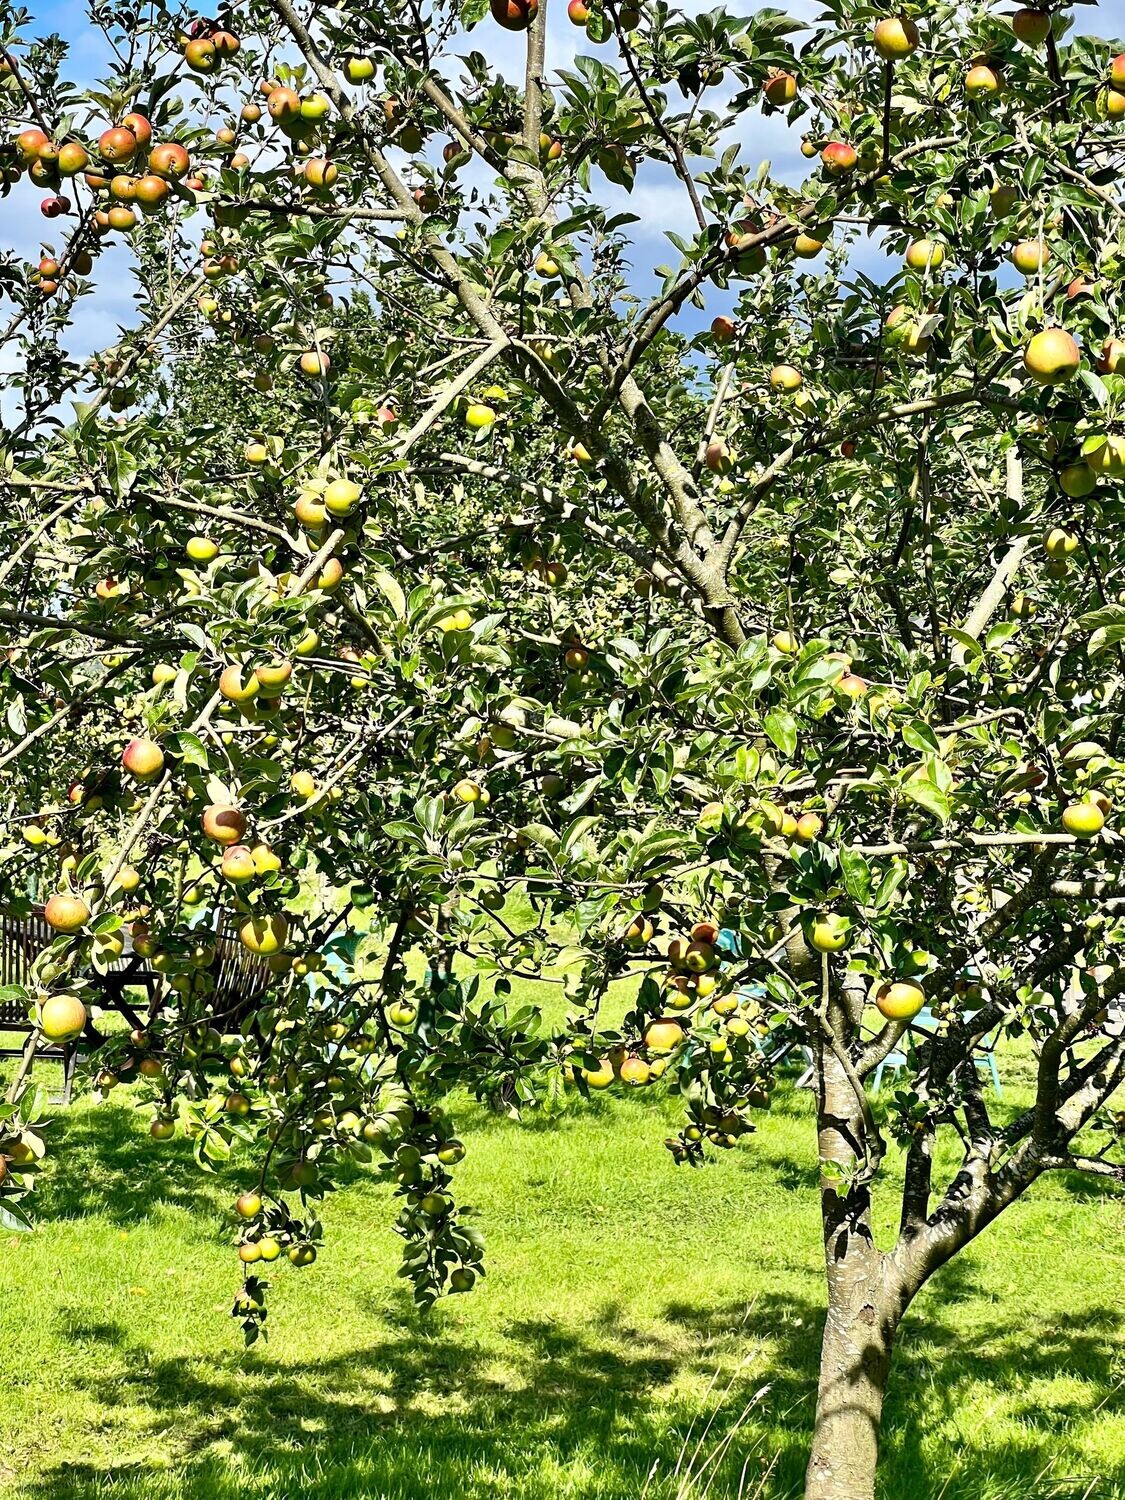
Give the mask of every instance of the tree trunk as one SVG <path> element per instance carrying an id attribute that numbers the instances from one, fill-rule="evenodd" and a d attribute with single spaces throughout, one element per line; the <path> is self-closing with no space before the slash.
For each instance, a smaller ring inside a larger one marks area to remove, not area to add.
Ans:
<path id="1" fill-rule="evenodd" d="M 883 1400 L 895 1331 L 906 1302 L 895 1266 L 877 1249 L 871 1227 L 871 1198 L 867 1179 L 882 1147 L 859 1080 L 845 1066 L 844 1040 L 853 1035 L 863 1006 L 862 982 L 849 976 L 836 994 L 826 993 L 822 1035 L 816 1050 L 818 1149 L 822 1166 L 821 1197 L 828 1304 L 822 1347 L 814 1437 L 806 1478 L 805 1500 L 873 1500 Z"/>
<path id="2" fill-rule="evenodd" d="M 830 1304 L 823 1337 L 814 1436 L 806 1478 L 805 1500 L 873 1500 L 883 1402 L 898 1314 L 887 1307 L 888 1300 L 881 1275 L 871 1276 L 858 1266 L 848 1267 L 848 1253 L 830 1272 Z M 870 1252 L 864 1249 L 856 1260 L 867 1260 Z"/>

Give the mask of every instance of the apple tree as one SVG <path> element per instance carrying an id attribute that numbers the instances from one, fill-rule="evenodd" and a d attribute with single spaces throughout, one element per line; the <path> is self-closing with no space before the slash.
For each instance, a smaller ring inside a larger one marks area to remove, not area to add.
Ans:
<path id="1" fill-rule="evenodd" d="M 406 1274 L 421 1306 L 474 1285 L 483 1243 L 453 1190 L 462 1146 L 445 1102 L 454 1086 L 515 1112 L 604 1088 L 673 1088 L 685 1109 L 670 1155 L 689 1168 L 750 1138 L 787 1058 L 812 1060 L 828 1306 L 806 1492 L 810 1500 L 870 1500 L 895 1330 L 922 1285 L 1045 1172 L 1067 1169 L 1125 1181 L 1115 1093 L 1125 1074 L 1117 799 L 1121 796 L 1125 379 L 1120 288 L 1125 55 L 1074 31 L 1065 5 L 998 15 L 971 3 L 887 13 L 836 0 L 815 20 L 578 0 L 548 28 L 547 0 L 357 6 L 257 0 L 203 18 L 157 3 L 89 10 L 109 62 L 96 86 L 68 82 L 67 41 L 0 5 L 5 212 L 44 214 L 42 257 L 0 263 L 11 382 L 2 417 L 3 738 L 0 744 L 4 905 L 16 915 L 42 899 L 56 938 L 34 963 L 32 1043 L 75 1036 L 98 1011 L 100 977 L 130 942 L 159 978 L 143 1028 L 104 1028 L 93 1083 L 149 1101 L 157 1141 L 186 1130 L 203 1169 L 239 1152 L 249 1176 L 231 1218 L 247 1278 L 234 1308 L 251 1339 L 266 1320 L 264 1261 L 316 1259 L 322 1202 L 343 1159 L 367 1159 L 396 1189 Z M 22 1066 L 4 1106 L 0 1206 L 22 1216 L 45 1140 Z M 1019 1113 L 991 1100 L 978 1061 L 998 1037 L 1022 1037 L 1036 1059 L 1035 1104 Z M 269 985 L 248 1007 L 214 984 L 216 921 L 269 966 Z M 109 348 L 74 349 L 85 318 L 127 276 L 136 312 Z M 905 1163 L 898 1235 L 876 1243 L 871 1196 L 892 1191 L 887 1162 Z M 757 165 L 761 131 L 800 146 L 801 171 Z M 562 980 L 563 1006 L 515 1005 L 513 980 Z M 325 961 L 335 938 L 369 932 L 358 962 Z M 675 203 L 677 227 L 654 252 L 652 207 Z M 900 1063 L 893 1088 L 875 1095 L 872 1075 Z"/>

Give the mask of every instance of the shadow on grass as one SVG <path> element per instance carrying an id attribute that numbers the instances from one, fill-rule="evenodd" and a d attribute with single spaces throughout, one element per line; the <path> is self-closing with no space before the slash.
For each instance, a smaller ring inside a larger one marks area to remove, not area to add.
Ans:
<path id="1" fill-rule="evenodd" d="M 121 1408 L 131 1427 L 168 1434 L 170 1473 L 150 1467 L 64 1466 L 22 1490 L 23 1500 L 71 1500 L 102 1495 L 134 1500 L 173 1494 L 183 1500 L 229 1500 L 249 1494 L 287 1500 L 493 1500 L 558 1500 L 559 1496 L 667 1500 L 676 1492 L 659 1479 L 644 1489 L 653 1464 L 669 1475 L 701 1407 L 673 1396 L 674 1376 L 726 1368 L 705 1411 L 723 1406 L 702 1453 L 711 1452 L 765 1381 L 769 1391 L 751 1410 L 711 1488 L 712 1500 L 736 1500 L 743 1463 L 748 1461 L 746 1497 L 773 1460 L 762 1494 L 772 1500 L 795 1500 L 801 1493 L 822 1317 L 814 1304 L 764 1296 L 753 1304 L 710 1309 L 684 1303 L 664 1307 L 665 1332 L 639 1331 L 615 1308 L 595 1308 L 582 1328 L 529 1319 L 503 1330 L 518 1354 L 499 1374 L 490 1354 L 404 1308 L 380 1321 L 378 1339 L 344 1356 L 307 1365 L 279 1361 L 267 1350 L 219 1359 L 149 1361 L 144 1347 L 127 1345 L 117 1327 L 73 1326 L 75 1339 L 102 1338 L 116 1349 L 115 1369 L 85 1387 L 107 1412 Z M 1001 1321 L 980 1328 L 970 1348 L 943 1317 L 943 1307 L 978 1294 L 968 1271 L 950 1273 L 904 1328 L 885 1415 L 880 1495 L 904 1500 L 976 1500 L 981 1496 L 1105 1500 L 1120 1495 L 1125 1473 L 1084 1476 L 1072 1486 L 1058 1465 L 1067 1420 L 1090 1414 L 1085 1401 L 1041 1409 L 1031 1389 L 1036 1378 L 1079 1374 L 1101 1393 L 1113 1387 L 1111 1352 L 1125 1320 L 1121 1308 L 1093 1307 L 1079 1328 L 1014 1328 Z M 938 1421 L 960 1415 L 970 1383 L 1009 1392 L 1016 1416 L 990 1444 L 986 1424 L 963 1454 L 948 1451 L 935 1466 L 927 1435 Z M 765 1341 L 769 1367 L 754 1359 L 739 1369 L 738 1354 Z M 1104 1404 L 1121 1411 L 1120 1392 Z"/>

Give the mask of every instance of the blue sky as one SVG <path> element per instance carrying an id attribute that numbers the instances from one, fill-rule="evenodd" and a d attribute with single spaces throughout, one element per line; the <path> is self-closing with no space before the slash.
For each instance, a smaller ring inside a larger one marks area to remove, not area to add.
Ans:
<path id="1" fill-rule="evenodd" d="M 663 235 L 668 230 L 690 234 L 694 226 L 682 186 L 655 167 L 643 171 L 631 196 L 610 187 L 608 200 L 640 216 L 632 231 L 635 242 L 633 261 L 638 289 L 643 293 L 652 288 L 651 268 L 677 255 Z M 114 342 L 119 326 L 133 323 L 130 253 L 122 245 L 99 258 L 97 291 L 80 303 L 69 341 L 71 354 L 81 356 Z M 62 0 L 40 5 L 26 0 L 36 19 L 34 33 L 59 32 L 71 47 L 70 75 L 83 83 L 92 83 L 101 69 L 106 51 L 99 32 L 88 24 L 84 0 Z M 39 259 L 41 242 L 51 242 L 54 225 L 42 218 L 37 207 L 41 193 L 25 182 L 0 204 L 0 245 L 25 257 Z M 777 175 L 800 181 L 810 169 L 798 152 L 799 130 L 789 130 L 780 117 L 755 116 L 753 133 L 743 146 L 742 161 L 752 170 L 761 159 L 770 159 Z M 472 34 L 471 47 L 483 51 L 512 79 L 522 75 L 522 38 L 501 31 L 486 19 Z M 569 66 L 578 50 L 599 53 L 566 18 L 564 0 L 551 0 L 548 61 L 551 68 Z M 1076 28 L 1106 37 L 1125 36 L 1125 0 L 1104 0 L 1100 5 L 1076 7 Z M 807 0 L 799 0 L 788 7 L 793 15 L 811 18 L 819 8 Z M 736 8 L 744 13 L 756 8 L 741 0 Z M 878 251 L 873 248 L 866 253 L 877 263 Z M 724 309 L 717 301 L 707 316 Z"/>

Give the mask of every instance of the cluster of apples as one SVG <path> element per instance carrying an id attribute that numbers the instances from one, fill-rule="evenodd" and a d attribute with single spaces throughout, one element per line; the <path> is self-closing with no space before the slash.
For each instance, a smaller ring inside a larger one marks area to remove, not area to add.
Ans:
<path id="1" fill-rule="evenodd" d="M 53 190 L 41 203 L 41 212 L 50 219 L 70 212 L 71 200 L 59 191 L 64 180 L 80 175 L 102 203 L 93 216 L 92 225 L 95 234 L 132 230 L 139 223 L 136 208 L 153 213 L 190 171 L 190 157 L 184 147 L 175 141 L 152 144 L 153 130 L 146 117 L 134 111 L 124 115 L 119 124 L 107 128 L 98 138 L 95 162 L 86 146 L 76 140 L 54 142 L 38 127 L 28 127 L 16 137 L 17 152 L 32 181 Z M 87 251 L 76 250 L 75 255 L 87 269 L 78 274 L 88 274 Z M 46 276 L 48 283 L 58 277 Z"/>
<path id="2" fill-rule="evenodd" d="M 197 19 L 179 35 L 179 40 L 186 65 L 193 71 L 202 75 L 209 75 L 218 71 L 224 61 L 232 58 L 239 52 L 241 45 L 240 39 L 234 34 L 218 24 L 202 19 Z"/>

